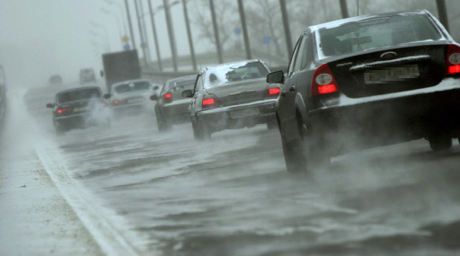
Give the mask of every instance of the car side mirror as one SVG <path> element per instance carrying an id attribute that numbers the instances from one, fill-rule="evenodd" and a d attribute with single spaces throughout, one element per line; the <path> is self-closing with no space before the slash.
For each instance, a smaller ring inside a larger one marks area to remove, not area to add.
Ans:
<path id="1" fill-rule="evenodd" d="M 284 83 L 284 75 L 283 71 L 276 71 L 268 74 L 266 79 L 267 83 L 271 83 L 269 84 L 276 83 L 280 83 L 280 84 Z"/>
<path id="2" fill-rule="evenodd" d="M 158 101 L 159 98 L 158 95 L 155 94 L 150 96 L 150 100 L 154 101 Z"/>
<path id="3" fill-rule="evenodd" d="M 103 97 L 104 99 L 108 99 L 111 98 L 111 94 L 104 94 Z"/>
<path id="4" fill-rule="evenodd" d="M 185 90 L 181 93 L 182 97 L 186 98 L 190 98 L 193 97 L 194 93 L 193 94 L 192 90 Z"/>
<path id="5" fill-rule="evenodd" d="M 159 89 L 159 85 L 158 87 L 157 85 L 153 87 L 153 90 L 158 90 Z"/>
<path id="6" fill-rule="evenodd" d="M 54 104 L 50 103 L 49 103 L 45 105 L 47 106 L 45 107 L 50 108 L 54 108 Z"/>

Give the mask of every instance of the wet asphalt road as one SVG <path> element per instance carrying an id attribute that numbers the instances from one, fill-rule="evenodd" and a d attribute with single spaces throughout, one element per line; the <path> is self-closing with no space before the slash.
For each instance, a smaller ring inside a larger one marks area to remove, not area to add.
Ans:
<path id="1" fill-rule="evenodd" d="M 279 134 L 276 130 L 269 131 L 262 125 L 249 129 L 227 131 L 214 134 L 209 142 L 194 142 L 190 124 L 175 126 L 170 133 L 158 133 L 153 115 L 147 114 L 112 120 L 112 128 L 108 131 L 97 128 L 71 131 L 57 140 L 65 162 L 72 176 L 129 222 L 144 238 L 140 243 L 161 251 L 165 255 L 233 255 L 410 255 L 460 255 L 460 148 L 457 140 L 449 152 L 433 153 L 425 140 L 373 149 L 334 158 L 329 169 L 314 172 L 312 176 L 292 175 L 286 173 Z M 51 115 L 44 107 L 54 95 L 42 90 L 29 92 L 24 98 L 31 114 L 48 133 L 52 134 Z"/>

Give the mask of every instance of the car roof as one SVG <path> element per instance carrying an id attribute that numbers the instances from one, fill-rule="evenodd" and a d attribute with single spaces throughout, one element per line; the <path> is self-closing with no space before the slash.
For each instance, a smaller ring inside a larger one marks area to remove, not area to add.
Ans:
<path id="1" fill-rule="evenodd" d="M 229 62 L 213 66 L 210 66 L 203 68 L 202 72 L 206 72 L 205 71 L 217 68 L 231 66 L 239 65 L 243 65 L 249 63 L 257 62 L 261 63 L 266 66 L 264 62 L 258 59 L 252 59 L 248 60 L 238 61 L 233 62 Z"/>
<path id="2" fill-rule="evenodd" d="M 419 10 L 415 11 L 396 12 L 392 12 L 370 15 L 365 15 L 353 17 L 342 19 L 332 21 L 315 25 L 310 26 L 304 31 L 307 32 L 308 30 L 315 31 L 337 27 L 345 24 L 350 23 L 367 20 L 370 20 L 380 18 L 409 15 L 423 15 L 427 16 L 429 12 L 425 10 Z"/>
<path id="3" fill-rule="evenodd" d="M 112 84 L 111 87 L 122 84 L 127 84 L 133 82 L 142 82 L 144 81 L 152 83 L 149 79 L 135 79 L 131 80 L 126 80 L 118 82 Z"/>
<path id="4" fill-rule="evenodd" d="M 63 90 L 56 93 L 57 94 L 65 93 L 69 92 L 85 90 L 90 89 L 95 89 L 101 91 L 100 87 L 94 86 L 85 86 L 83 87 L 79 87 Z"/>
<path id="5" fill-rule="evenodd" d="M 191 75 L 179 77 L 167 80 L 167 83 L 174 82 L 182 81 L 187 80 L 192 80 L 196 79 L 197 75 L 198 74 L 193 74 L 195 75 Z"/>

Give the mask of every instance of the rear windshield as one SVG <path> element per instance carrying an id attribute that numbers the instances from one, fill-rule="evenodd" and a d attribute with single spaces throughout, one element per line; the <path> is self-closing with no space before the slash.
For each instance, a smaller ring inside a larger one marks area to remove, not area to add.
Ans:
<path id="1" fill-rule="evenodd" d="M 206 73 L 205 84 L 206 88 L 218 86 L 233 82 L 252 79 L 265 78 L 269 72 L 265 66 L 259 62 L 249 62 L 251 63 L 223 65 L 208 69 L 210 70 Z"/>
<path id="2" fill-rule="evenodd" d="M 181 91 L 189 89 L 193 89 L 196 78 L 194 78 L 192 79 L 185 80 L 173 81 L 169 82 L 168 85 L 167 90 L 181 90 Z"/>
<path id="3" fill-rule="evenodd" d="M 433 41 L 438 40 L 442 37 L 440 33 L 428 18 L 422 15 L 407 15 L 403 16 L 399 15 L 397 16 L 386 17 L 369 20 L 369 19 L 357 22 L 349 23 L 333 28 L 323 29 L 319 31 L 320 39 L 318 43 L 319 55 L 320 59 L 338 55 L 347 54 L 370 49 L 422 41 Z"/>
<path id="4" fill-rule="evenodd" d="M 89 99 L 94 98 L 101 98 L 101 95 L 99 90 L 95 89 L 88 89 L 84 90 L 74 91 L 63 93 L 58 94 L 58 103 L 62 103 L 74 101 Z"/>
<path id="5" fill-rule="evenodd" d="M 114 91 L 117 93 L 139 92 L 141 92 L 149 90 L 151 86 L 150 82 L 146 81 L 137 81 L 139 82 L 134 82 L 123 84 L 117 85 L 114 87 Z"/>

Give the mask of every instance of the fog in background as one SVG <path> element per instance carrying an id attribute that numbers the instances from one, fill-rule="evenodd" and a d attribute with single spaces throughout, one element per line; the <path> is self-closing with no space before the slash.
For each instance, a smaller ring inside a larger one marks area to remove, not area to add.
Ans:
<path id="1" fill-rule="evenodd" d="M 92 67 L 97 71 L 102 69 L 101 54 L 108 51 L 121 51 L 124 47 L 119 35 L 129 35 L 124 0 L 0 0 L 0 64 L 4 67 L 9 85 L 15 87 L 33 87 L 46 85 L 50 76 L 56 74 L 61 75 L 65 83 L 77 81 L 80 68 Z M 250 0 L 244 1 L 252 50 L 266 52 L 287 61 L 289 54 L 286 49 L 284 34 L 279 7 L 279 0 Z M 286 0 L 293 43 L 306 26 L 312 25 L 341 18 L 339 0 Z M 205 52 L 216 53 L 208 0 L 188 0 L 187 5 L 195 50 L 197 54 Z M 219 0 L 214 2 L 216 10 L 223 52 L 231 50 L 243 52 L 241 35 L 235 34 L 235 28 L 241 28 L 236 0 Z M 348 0 L 348 11 L 350 16 L 383 12 L 425 9 L 438 16 L 435 0 L 379 1 L 375 0 Z M 189 56 L 189 48 L 182 5 L 182 3 L 171 6 L 172 20 L 177 46 L 178 56 Z M 155 14 L 155 19 L 162 59 L 170 58 L 171 53 L 165 19 L 162 0 L 151 0 Z M 455 40 L 460 40 L 460 31 L 455 29 L 460 21 L 460 0 L 446 0 L 451 32 Z M 148 40 L 150 60 L 155 61 L 156 56 L 147 0 L 142 0 L 143 10 Z M 140 48 L 140 42 L 138 24 L 136 19 L 134 1 L 129 0 L 134 35 L 140 57 L 143 58 L 143 52 Z M 270 35 L 271 40 L 269 45 L 262 45 L 262 38 Z M 169 0 L 170 5 L 176 1 Z"/>

